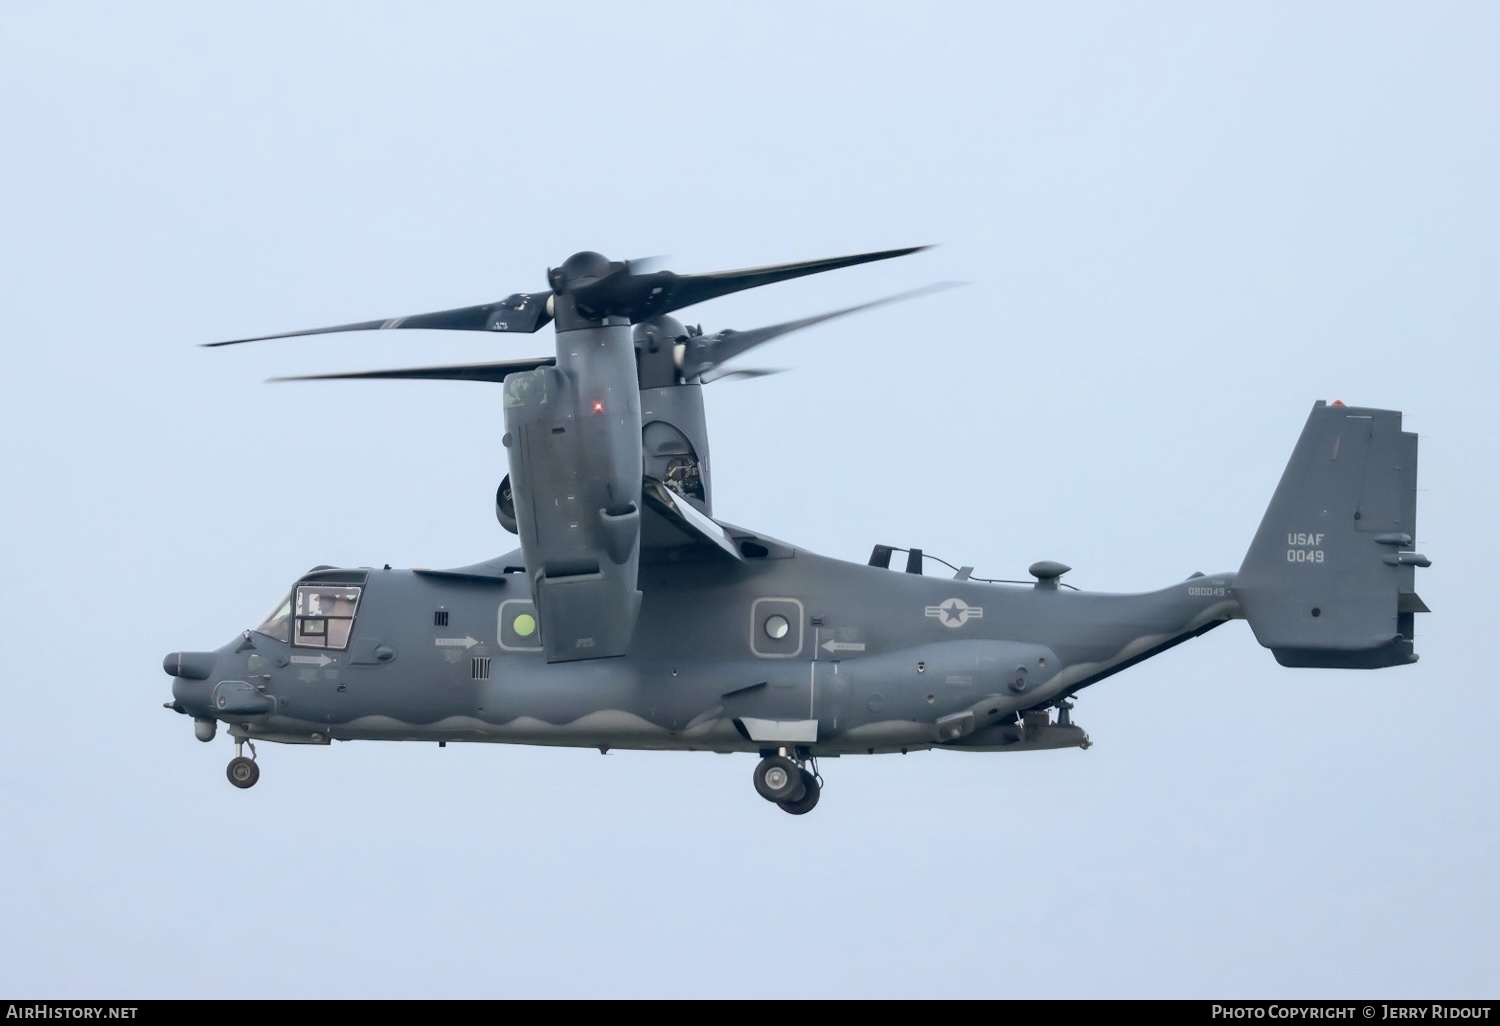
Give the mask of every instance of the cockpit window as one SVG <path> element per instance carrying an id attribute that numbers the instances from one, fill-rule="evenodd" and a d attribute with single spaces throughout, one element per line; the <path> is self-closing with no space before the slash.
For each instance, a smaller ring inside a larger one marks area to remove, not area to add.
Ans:
<path id="1" fill-rule="evenodd" d="M 290 591 L 285 597 L 255 630 L 262 634 L 284 643 L 289 642 L 292 614 L 292 595 Z"/>
<path id="2" fill-rule="evenodd" d="M 304 585 L 295 588 L 295 627 L 292 643 L 297 646 L 344 650 L 348 644 L 362 588 L 341 585 Z"/>

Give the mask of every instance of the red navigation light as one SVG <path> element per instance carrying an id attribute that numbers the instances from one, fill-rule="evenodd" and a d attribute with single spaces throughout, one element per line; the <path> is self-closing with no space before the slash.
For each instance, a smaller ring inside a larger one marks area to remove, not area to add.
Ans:
<path id="1" fill-rule="evenodd" d="M 1338 407 L 1342 407 L 1346 405 L 1342 400 L 1334 399 L 1331 405 Z"/>
<path id="2" fill-rule="evenodd" d="M 596 414 L 602 414 L 604 411 L 604 404 L 602 400 L 595 400 L 592 404 L 592 412 Z"/>

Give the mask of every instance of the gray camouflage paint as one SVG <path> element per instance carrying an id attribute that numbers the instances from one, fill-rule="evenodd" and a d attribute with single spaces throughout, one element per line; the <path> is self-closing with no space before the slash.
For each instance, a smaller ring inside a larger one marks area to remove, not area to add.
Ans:
<path id="1" fill-rule="evenodd" d="M 252 630 L 214 654 L 175 653 L 167 659 L 177 709 L 199 719 L 223 718 L 238 736 L 305 743 L 360 739 L 499 742 L 616 748 L 756 751 L 800 745 L 813 756 L 943 747 L 958 750 L 1017 750 L 1088 745 L 1077 726 L 1051 723 L 1050 711 L 1079 689 L 1233 618 L 1248 617 L 1261 642 L 1281 656 L 1288 644 L 1305 664 L 1362 668 L 1412 662 L 1411 613 L 1426 608 L 1411 590 L 1413 569 L 1427 559 L 1410 551 L 1415 524 L 1415 437 L 1399 431 L 1399 413 L 1317 404 L 1240 572 L 1190 578 L 1150 593 L 1119 595 L 949 579 L 832 560 L 723 524 L 745 558 L 737 561 L 705 542 L 649 548 L 642 555 L 639 579 L 644 599 L 630 652 L 619 658 L 548 662 L 539 639 L 503 636 L 517 615 L 534 612 L 520 551 L 457 571 L 323 570 L 304 576 L 303 582 L 361 583 L 363 592 L 347 651 L 301 649 Z M 781 637 L 766 627 L 775 616 L 786 620 Z M 488 659 L 488 679 L 475 679 L 477 661 Z"/>
<path id="2" fill-rule="evenodd" d="M 787 753 L 795 758 L 926 749 L 1011 751 L 1090 746 L 1088 736 L 1068 719 L 1069 695 L 1229 620 L 1242 617 L 1283 665 L 1368 669 L 1414 662 L 1414 613 L 1427 610 L 1414 591 L 1416 515 L 1417 441 L 1394 411 L 1316 404 L 1239 572 L 1202 575 L 1141 595 L 1095 594 L 1057 587 L 1060 564 L 1036 564 L 1034 587 L 931 576 L 833 560 L 712 520 L 708 442 L 701 387 L 720 363 L 769 338 L 874 304 L 747 332 L 706 336 L 665 315 L 683 306 L 755 285 L 910 252 L 891 252 L 684 277 L 581 252 L 548 274 L 553 292 L 411 318 L 342 326 L 334 330 L 414 326 L 529 332 L 556 318 L 556 358 L 339 376 L 503 381 L 512 512 L 497 503 L 497 515 L 522 548 L 479 565 L 447 571 L 319 568 L 298 584 L 362 589 L 346 646 L 311 647 L 264 624 L 216 651 L 168 655 L 175 710 L 192 717 L 202 741 L 223 721 L 234 738 L 323 745 L 335 740 L 473 741 L 585 747 Z M 334 628 L 309 606 L 312 625 Z"/>
<path id="3" fill-rule="evenodd" d="M 818 722 L 814 756 L 936 747 L 1018 749 L 1086 744 L 1082 730 L 1054 726 L 1024 742 L 1013 724 L 1019 711 L 1052 703 L 1093 676 L 1236 615 L 1236 604 L 1225 593 L 1233 575 L 1196 579 L 1143 595 L 1110 595 L 998 585 L 908 574 L 797 552 L 741 534 L 778 554 L 739 562 L 715 556 L 642 565 L 644 601 L 632 653 L 617 659 L 548 663 L 541 651 L 508 651 L 500 646 L 499 617 L 502 602 L 511 616 L 530 608 L 523 574 L 497 572 L 514 558 L 505 557 L 467 577 L 407 570 L 368 570 L 349 651 L 302 650 L 254 631 L 219 650 L 206 680 L 176 679 L 173 697 L 190 716 L 214 717 L 214 691 L 222 680 L 243 680 L 265 703 L 258 715 L 222 718 L 249 737 L 310 743 L 355 739 L 481 741 L 621 748 L 756 751 L 775 746 L 775 736 L 751 741 L 735 721 Z M 765 634 L 764 620 L 798 608 L 804 611 L 780 643 Z M 927 613 L 954 599 L 984 613 L 963 620 Z M 937 723 L 958 716 L 962 736 L 940 739 Z M 473 680 L 474 659 L 492 659 L 489 680 Z M 290 662 L 297 654 L 331 659 L 325 667 Z M 360 654 L 382 647 L 395 653 L 384 662 Z M 438 610 L 449 612 L 447 627 L 432 626 Z M 335 576 L 325 572 L 303 578 L 312 583 Z"/>

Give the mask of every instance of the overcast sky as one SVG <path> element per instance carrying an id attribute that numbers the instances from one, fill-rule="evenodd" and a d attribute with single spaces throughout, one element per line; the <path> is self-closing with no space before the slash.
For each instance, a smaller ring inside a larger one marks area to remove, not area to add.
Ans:
<path id="1" fill-rule="evenodd" d="M 1485 3 L 68 4 L 21 1 L 0 5 L 0 273 L 6 707 L 0 722 L 0 993 L 23 997 L 754 996 L 1493 997 L 1498 989 L 1495 621 L 1500 204 L 1500 13 Z M 851 757 L 824 762 L 825 794 L 812 816 L 786 817 L 752 792 L 753 757 L 361 742 L 318 748 L 260 745 L 261 783 L 241 793 L 223 779 L 230 741 L 195 742 L 159 664 L 169 650 L 214 648 L 254 624 L 312 564 L 461 566 L 512 548 L 491 507 L 504 463 L 498 388 L 446 383 L 260 384 L 272 375 L 532 356 L 550 336 L 352 335 L 205 351 L 198 342 L 474 304 L 545 286 L 544 271 L 582 248 L 705 271 L 928 242 L 931 252 L 737 295 L 685 312 L 709 330 L 767 325 L 946 279 L 971 285 L 788 336 L 747 361 L 795 372 L 708 390 L 718 516 L 825 554 L 863 562 L 874 542 L 917 547 L 986 576 L 1015 577 L 1038 558 L 1068 562 L 1076 586 L 1126 592 L 1238 566 L 1311 404 L 1319 398 L 1400 409 L 1421 440 L 1418 589 L 1435 612 L 1418 620 L 1419 665 L 1375 672 L 1284 670 L 1236 623 L 1086 691 L 1073 715 L 1096 742 L 1089 751 Z"/>

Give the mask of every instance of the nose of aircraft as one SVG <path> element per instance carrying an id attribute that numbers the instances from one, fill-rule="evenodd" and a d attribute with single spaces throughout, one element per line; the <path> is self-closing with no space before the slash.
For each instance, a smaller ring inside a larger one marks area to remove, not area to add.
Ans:
<path id="1" fill-rule="evenodd" d="M 217 657 L 215 653 L 205 652 L 172 652 L 163 659 L 163 669 L 170 676 L 195 680 L 205 680 L 210 677 Z"/>
<path id="2" fill-rule="evenodd" d="M 212 652 L 172 652 L 163 659 L 163 670 L 173 678 L 172 691 L 175 709 L 197 717 L 211 717 L 213 713 L 211 698 L 218 655 Z"/>

